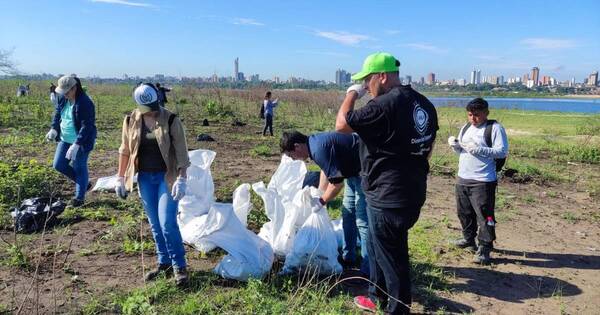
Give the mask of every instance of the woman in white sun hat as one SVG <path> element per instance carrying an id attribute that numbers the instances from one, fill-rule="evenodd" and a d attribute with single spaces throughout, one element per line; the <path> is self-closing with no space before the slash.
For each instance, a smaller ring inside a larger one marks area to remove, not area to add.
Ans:
<path id="1" fill-rule="evenodd" d="M 57 86 L 51 93 L 50 97 L 55 106 L 55 111 L 51 128 L 45 137 L 49 141 L 54 141 L 58 142 L 53 163 L 55 169 L 66 176 L 75 183 L 75 195 L 70 204 L 75 207 L 81 206 L 84 202 L 86 191 L 90 189 L 92 185 L 89 181 L 88 162 L 89 155 L 94 146 L 97 134 L 95 123 L 95 109 L 94 104 L 84 91 L 78 78 L 73 75 L 60 77 Z"/>
<path id="2" fill-rule="evenodd" d="M 137 107 L 131 114 L 126 116 L 123 122 L 118 171 L 119 182 L 115 190 L 119 197 L 124 198 L 133 187 L 133 176 L 137 173 L 138 187 L 141 199 L 150 224 L 156 247 L 158 267 L 145 275 L 145 280 L 150 281 L 162 274 L 169 276 L 175 274 L 175 279 L 178 286 L 185 286 L 188 278 L 186 268 L 185 251 L 177 221 L 178 202 L 186 193 L 186 171 L 190 164 L 183 125 L 177 116 L 159 105 L 158 91 L 152 84 L 146 83 L 135 88 L 133 95 Z"/>

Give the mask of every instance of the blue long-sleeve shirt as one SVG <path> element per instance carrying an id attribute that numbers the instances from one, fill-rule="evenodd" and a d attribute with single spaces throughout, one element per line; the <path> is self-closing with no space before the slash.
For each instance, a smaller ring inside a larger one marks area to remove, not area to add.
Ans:
<path id="1" fill-rule="evenodd" d="M 492 146 L 488 147 L 485 140 L 484 134 L 486 126 L 485 122 L 479 126 L 470 125 L 459 140 L 463 147 L 455 147 L 454 150 L 459 155 L 459 167 L 458 171 L 459 183 L 463 180 L 469 181 L 486 182 L 493 182 L 497 180 L 495 165 L 495 159 L 506 158 L 508 151 L 508 142 L 506 133 L 500 122 L 493 123 L 491 136 L 492 142 Z M 472 154 L 463 149 L 473 142 L 477 147 Z"/>
<path id="2" fill-rule="evenodd" d="M 273 116 L 274 112 L 273 109 L 278 106 L 278 101 L 264 100 L 263 104 L 264 108 L 264 112 L 265 116 L 268 115 L 269 115 Z"/>

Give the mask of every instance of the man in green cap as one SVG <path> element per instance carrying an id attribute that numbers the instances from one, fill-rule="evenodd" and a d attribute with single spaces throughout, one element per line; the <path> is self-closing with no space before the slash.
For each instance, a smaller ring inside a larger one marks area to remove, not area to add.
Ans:
<path id="1" fill-rule="evenodd" d="M 361 167 L 362 184 L 367 203 L 367 212 L 369 223 L 368 254 L 370 262 L 370 277 L 369 296 L 359 296 L 354 299 L 355 304 L 362 309 L 376 311 L 376 302 L 386 314 L 406 314 L 410 312 L 411 300 L 408 247 L 408 230 L 416 223 L 426 196 L 426 184 L 429 167 L 428 160 L 432 151 L 438 128 L 437 112 L 431 102 L 424 96 L 412 89 L 410 85 L 401 85 L 399 77 L 400 62 L 389 53 L 375 53 L 367 57 L 360 72 L 352 76 L 353 81 L 363 81 L 350 87 L 337 115 L 336 131 L 348 133 L 356 132 L 362 140 L 359 147 Z M 373 97 L 364 107 L 354 110 L 354 104 L 367 90 Z"/>

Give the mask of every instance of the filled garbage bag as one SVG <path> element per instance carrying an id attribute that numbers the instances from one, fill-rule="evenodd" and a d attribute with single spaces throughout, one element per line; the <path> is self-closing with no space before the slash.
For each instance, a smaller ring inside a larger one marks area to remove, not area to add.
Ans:
<path id="1" fill-rule="evenodd" d="M 214 185 L 210 169 L 210 167 L 216 155 L 214 151 L 200 149 L 188 152 L 191 164 L 187 171 L 187 186 L 185 196 L 179 201 L 178 208 L 178 222 L 179 226 L 182 231 L 182 237 L 185 242 L 191 242 L 187 239 L 191 236 L 184 233 L 184 230 L 194 230 L 184 227 L 199 217 L 207 213 L 214 202 Z"/>
<path id="2" fill-rule="evenodd" d="M 308 215 L 307 210 L 297 205 L 301 202 L 295 202 L 297 194 L 301 194 L 302 186 L 306 172 L 306 164 L 302 161 L 295 161 L 284 155 L 278 168 L 272 177 L 267 187 L 261 181 L 252 185 L 253 190 L 261 197 L 264 203 L 266 215 L 271 220 L 264 224 L 258 235 L 272 246 L 273 250 L 276 255 L 284 257 L 290 251 L 296 231 L 302 224 Z M 298 199 L 303 199 L 299 195 Z"/>
<path id="3" fill-rule="evenodd" d="M 246 281 L 250 278 L 262 278 L 270 271 L 274 258 L 273 251 L 268 243 L 246 228 L 242 221 L 246 222 L 248 213 L 250 208 L 249 204 L 250 196 L 249 184 L 242 184 L 235 191 L 233 195 L 233 204 L 221 203 L 213 203 L 208 213 L 192 219 L 181 231 L 182 235 L 187 234 L 186 242 L 191 244 L 197 249 L 203 252 L 208 252 L 217 247 L 221 248 L 228 253 L 215 268 L 214 272 L 225 278 Z"/>
<path id="4" fill-rule="evenodd" d="M 336 236 L 336 240 L 338 245 L 338 249 L 343 247 L 344 240 L 343 227 L 342 218 L 340 218 L 331 221 L 334 232 Z"/>
<path id="5" fill-rule="evenodd" d="M 307 270 L 314 271 L 322 275 L 328 275 L 342 273 L 342 267 L 337 260 L 338 252 L 338 245 L 331 221 L 325 207 L 320 207 L 313 210 L 297 233 L 294 240 L 292 250 L 287 254 L 282 272 L 285 274 L 298 272 L 302 270 Z M 318 197 L 320 193 L 317 189 L 310 187 L 312 197 Z"/>
<path id="6" fill-rule="evenodd" d="M 66 204 L 60 200 L 39 197 L 24 200 L 21 204 L 19 208 L 13 208 L 11 215 L 14 221 L 15 230 L 20 233 L 32 233 L 46 229 L 56 224 L 58 215 L 59 215 L 64 211 Z"/>

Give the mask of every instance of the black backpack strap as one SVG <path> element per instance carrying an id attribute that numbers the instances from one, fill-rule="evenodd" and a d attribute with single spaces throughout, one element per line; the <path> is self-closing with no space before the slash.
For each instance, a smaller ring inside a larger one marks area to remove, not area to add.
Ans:
<path id="1" fill-rule="evenodd" d="M 458 138 L 459 142 L 463 143 L 462 142 L 462 138 L 464 134 L 470 125 L 470 123 L 466 123 L 461 129 L 459 133 Z"/>
<path id="2" fill-rule="evenodd" d="M 174 120 L 177 115 L 172 113 L 169 117 L 168 119 L 169 131 Z"/>
<path id="3" fill-rule="evenodd" d="M 484 133 L 484 138 L 487 145 L 487 146 L 491 148 L 493 145 L 492 138 L 492 134 L 493 124 L 496 123 L 496 120 L 488 120 L 486 126 Z"/>

